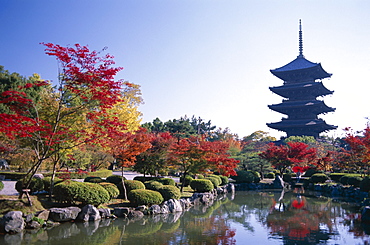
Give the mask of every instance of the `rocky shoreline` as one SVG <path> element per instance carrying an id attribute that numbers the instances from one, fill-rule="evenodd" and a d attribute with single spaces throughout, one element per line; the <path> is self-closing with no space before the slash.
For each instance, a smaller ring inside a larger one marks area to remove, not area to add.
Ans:
<path id="1" fill-rule="evenodd" d="M 135 208 L 123 207 L 116 207 L 112 210 L 108 208 L 97 208 L 92 205 L 87 205 L 81 208 L 73 206 L 62 208 L 52 208 L 33 214 L 25 215 L 20 211 L 11 211 L 5 214 L 0 220 L 0 232 L 3 233 L 14 234 L 22 232 L 24 230 L 35 230 L 43 228 L 51 228 L 58 225 L 63 222 L 84 222 L 119 218 L 132 219 L 136 220 L 144 217 L 144 215 L 153 215 L 179 213 L 186 211 L 193 206 L 210 206 L 218 197 L 226 194 L 227 193 L 234 193 L 235 189 L 233 184 L 229 184 L 222 187 L 219 187 L 211 192 L 205 193 L 194 193 L 191 198 L 183 198 L 178 200 L 172 199 L 168 200 L 159 205 L 152 205 L 151 207 L 141 206 Z"/>

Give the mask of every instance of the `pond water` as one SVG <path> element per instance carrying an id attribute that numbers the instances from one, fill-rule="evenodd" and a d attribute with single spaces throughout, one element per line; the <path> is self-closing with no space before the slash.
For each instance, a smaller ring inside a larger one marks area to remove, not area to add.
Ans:
<path id="1" fill-rule="evenodd" d="M 343 202 L 338 202 L 328 198 L 317 198 L 312 195 L 304 194 L 272 192 L 238 192 L 233 196 L 227 196 L 217 201 L 210 207 L 201 207 L 193 208 L 186 212 L 166 215 L 146 216 L 142 219 L 137 221 L 120 219 L 83 223 L 65 223 L 55 228 L 13 235 L 0 236 L 0 244 L 86 244 L 90 245 L 111 244 L 156 244 L 160 245 L 199 244 L 213 245 L 218 244 L 318 244 L 369 244 L 370 227 L 360 224 L 356 206 Z"/>

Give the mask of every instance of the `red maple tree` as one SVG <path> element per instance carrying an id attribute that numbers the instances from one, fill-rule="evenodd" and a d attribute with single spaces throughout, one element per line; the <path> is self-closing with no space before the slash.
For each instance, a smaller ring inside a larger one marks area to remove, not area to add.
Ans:
<path id="1" fill-rule="evenodd" d="M 302 165 L 313 164 L 316 157 L 316 148 L 310 148 L 307 144 L 300 142 L 288 142 L 287 145 L 275 145 L 274 143 L 270 143 L 267 149 L 259 154 L 260 157 L 270 162 L 274 167 L 280 171 L 280 173 L 284 173 L 286 169 L 295 165 Z"/>
<path id="2" fill-rule="evenodd" d="M 0 102 L 8 107 L 12 112 L 0 114 L 0 132 L 11 138 L 26 138 L 33 148 L 37 159 L 28 172 L 28 181 L 25 185 L 25 189 L 29 185 L 31 178 L 38 170 L 43 162 L 61 150 L 96 140 L 102 137 L 108 137 L 121 133 L 126 125 L 113 116 L 107 114 L 106 110 L 120 101 L 123 83 L 119 80 L 115 82 L 114 77 L 122 68 L 111 67 L 114 63 L 113 56 L 108 54 L 103 56 L 99 52 L 90 51 L 88 47 L 77 44 L 72 47 L 63 47 L 59 45 L 48 43 L 43 43 L 46 47 L 46 54 L 56 57 L 59 63 L 60 71 L 58 82 L 54 91 L 49 83 L 44 81 L 26 85 L 17 91 L 3 91 L 0 96 Z M 40 86 L 49 91 L 54 105 L 52 114 L 48 118 L 40 116 L 40 101 L 36 101 L 27 97 L 26 93 L 21 91 L 33 86 Z M 84 119 L 90 130 L 84 128 L 71 129 L 77 119 L 79 124 Z"/>

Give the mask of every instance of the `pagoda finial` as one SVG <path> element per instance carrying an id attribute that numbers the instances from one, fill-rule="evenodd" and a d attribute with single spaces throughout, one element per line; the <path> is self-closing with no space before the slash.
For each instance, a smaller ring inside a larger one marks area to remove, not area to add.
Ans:
<path id="1" fill-rule="evenodd" d="M 301 18 L 299 21 L 299 56 L 297 57 L 304 57 L 303 54 L 303 44 L 302 31 Z"/>

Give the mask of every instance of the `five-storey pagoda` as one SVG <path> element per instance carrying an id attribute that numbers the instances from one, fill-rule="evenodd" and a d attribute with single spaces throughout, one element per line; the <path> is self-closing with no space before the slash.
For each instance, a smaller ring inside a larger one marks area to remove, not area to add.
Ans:
<path id="1" fill-rule="evenodd" d="M 334 92 L 329 90 L 322 84 L 321 80 L 332 76 L 322 68 L 321 63 L 315 63 L 308 61 L 303 55 L 302 28 L 300 20 L 299 27 L 299 54 L 297 58 L 291 62 L 279 68 L 270 71 L 274 75 L 284 81 L 283 86 L 270 87 L 271 91 L 285 98 L 282 103 L 267 106 L 272 110 L 287 115 L 287 118 L 283 118 L 282 121 L 274 123 L 268 123 L 267 126 L 287 133 L 287 137 L 294 136 L 312 136 L 318 139 L 319 133 L 338 128 L 337 126 L 329 125 L 323 120 L 317 117 L 320 114 L 334 112 L 335 108 L 328 107 L 323 101 L 317 99 L 317 97 L 331 94 Z"/>

